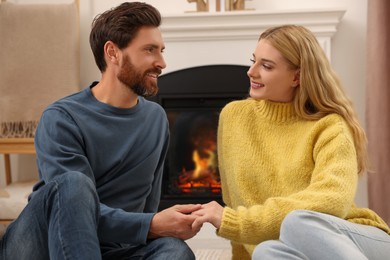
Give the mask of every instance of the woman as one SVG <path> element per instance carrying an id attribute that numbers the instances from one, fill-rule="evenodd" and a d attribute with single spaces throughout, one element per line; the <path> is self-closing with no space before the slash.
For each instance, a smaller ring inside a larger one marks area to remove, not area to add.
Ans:
<path id="1" fill-rule="evenodd" d="M 256 47 L 248 74 L 250 83 L 250 99 L 230 103 L 221 112 L 218 131 L 218 150 L 223 196 L 226 208 L 215 202 L 208 203 L 195 213 L 199 216 L 192 226 L 197 227 L 206 222 L 212 223 L 217 229 L 218 235 L 231 240 L 233 259 L 352 259 L 384 259 L 390 255 L 390 229 L 384 221 L 370 209 L 355 207 L 354 202 L 359 173 L 363 173 L 367 167 L 366 136 L 358 121 L 351 102 L 346 96 L 339 81 L 316 38 L 310 31 L 301 26 L 287 25 L 269 29 L 262 33 Z"/>

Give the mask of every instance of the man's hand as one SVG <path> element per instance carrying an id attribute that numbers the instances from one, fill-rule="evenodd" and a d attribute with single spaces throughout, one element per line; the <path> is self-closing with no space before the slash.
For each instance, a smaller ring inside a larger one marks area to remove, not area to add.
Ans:
<path id="1" fill-rule="evenodd" d="M 211 223 L 217 230 L 220 227 L 223 213 L 223 208 L 220 204 L 215 201 L 213 201 L 202 205 L 201 209 L 198 210 L 193 212 L 192 215 L 198 216 L 194 222 L 193 221 L 192 228 L 195 229 L 199 229 L 202 227 L 203 223 L 207 222 Z"/>
<path id="2" fill-rule="evenodd" d="M 201 208 L 201 204 L 189 204 L 187 205 L 176 205 L 166 209 L 160 212 L 156 213 L 151 222 L 148 238 L 168 237 L 167 236 L 179 238 L 185 240 L 191 238 L 196 235 L 199 231 L 202 225 L 197 225 L 195 229 L 191 226 L 197 217 L 196 215 L 191 215 L 191 213 Z"/>

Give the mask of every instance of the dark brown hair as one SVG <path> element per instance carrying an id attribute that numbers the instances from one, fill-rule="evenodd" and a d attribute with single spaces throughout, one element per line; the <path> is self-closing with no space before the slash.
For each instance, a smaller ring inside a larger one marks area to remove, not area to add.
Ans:
<path id="1" fill-rule="evenodd" d="M 97 65 L 100 71 L 104 72 L 107 65 L 104 58 L 104 46 L 107 41 L 111 41 L 121 49 L 125 48 L 136 36 L 140 28 L 146 26 L 159 27 L 161 23 L 161 16 L 158 10 L 154 7 L 145 3 L 137 2 L 125 2 L 118 6 L 96 16 L 93 21 L 90 36 L 90 45 Z"/>

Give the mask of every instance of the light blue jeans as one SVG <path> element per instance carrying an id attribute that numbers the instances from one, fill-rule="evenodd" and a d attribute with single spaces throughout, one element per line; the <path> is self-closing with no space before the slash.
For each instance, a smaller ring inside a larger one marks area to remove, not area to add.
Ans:
<path id="1" fill-rule="evenodd" d="M 54 179 L 35 192 L 27 205 L 18 218 L 9 225 L 0 243 L 0 260 L 23 260 L 68 259 L 75 260 L 80 259 L 84 260 L 115 259 L 195 259 L 194 255 L 185 242 L 175 238 L 163 238 L 150 241 L 145 246 L 133 247 L 109 248 L 102 249 L 99 243 L 97 232 L 99 217 L 99 202 L 94 183 L 83 174 L 76 172 L 69 172 Z"/>
<path id="2" fill-rule="evenodd" d="M 273 260 L 277 259 L 290 260 L 290 259 L 321 260 L 378 260 L 390 259 L 390 236 L 385 232 L 377 228 L 371 226 L 356 224 L 347 221 L 330 215 L 311 211 L 298 210 L 290 213 L 282 223 L 279 240 L 271 240 L 260 243 L 253 252 L 252 259 L 257 260 Z"/>

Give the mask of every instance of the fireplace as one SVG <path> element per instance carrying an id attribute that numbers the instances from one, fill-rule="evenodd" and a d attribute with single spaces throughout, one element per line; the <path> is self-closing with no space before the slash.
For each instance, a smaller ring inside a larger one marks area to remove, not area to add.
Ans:
<path id="1" fill-rule="evenodd" d="M 160 209 L 166 208 L 176 204 L 197 203 L 205 203 L 215 200 L 222 204 L 220 179 L 218 166 L 217 149 L 217 129 L 219 114 L 222 108 L 231 101 L 246 98 L 248 94 L 249 80 L 246 74 L 248 67 L 239 65 L 208 65 L 179 70 L 162 75 L 158 80 L 159 92 L 157 96 L 149 99 L 160 104 L 166 111 L 170 127 L 170 145 L 166 159 L 164 168 Z"/>

